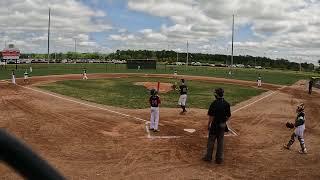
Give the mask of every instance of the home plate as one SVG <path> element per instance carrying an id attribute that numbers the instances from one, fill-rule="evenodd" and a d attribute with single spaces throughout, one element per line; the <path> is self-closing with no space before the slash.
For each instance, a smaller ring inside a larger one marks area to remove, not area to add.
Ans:
<path id="1" fill-rule="evenodd" d="M 183 130 L 190 133 L 193 133 L 197 130 L 193 129 L 185 129 Z"/>

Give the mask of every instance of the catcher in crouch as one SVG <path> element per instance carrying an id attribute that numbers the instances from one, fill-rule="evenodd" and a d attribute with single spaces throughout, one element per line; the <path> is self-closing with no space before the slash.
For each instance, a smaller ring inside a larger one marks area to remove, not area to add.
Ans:
<path id="1" fill-rule="evenodd" d="M 284 145 L 284 148 L 289 149 L 295 141 L 296 136 L 300 142 L 301 150 L 299 150 L 299 153 L 304 154 L 308 153 L 307 152 L 307 151 L 304 140 L 303 135 L 305 128 L 305 115 L 304 108 L 305 108 L 303 103 L 300 103 L 297 107 L 296 113 L 297 111 L 297 117 L 294 124 L 289 122 L 286 123 L 287 128 L 293 129 L 294 127 L 295 129 L 295 130 L 290 139 L 287 145 Z"/>

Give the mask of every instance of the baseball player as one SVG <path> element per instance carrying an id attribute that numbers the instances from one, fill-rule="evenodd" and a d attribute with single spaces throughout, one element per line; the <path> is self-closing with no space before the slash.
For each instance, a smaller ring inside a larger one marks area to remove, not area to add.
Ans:
<path id="1" fill-rule="evenodd" d="M 26 69 L 25 71 L 24 76 L 24 82 L 26 85 L 29 81 L 28 77 L 28 73 Z"/>
<path id="2" fill-rule="evenodd" d="M 295 130 L 293 134 L 292 133 L 291 138 L 286 146 L 285 144 L 284 147 L 286 149 L 290 149 L 290 148 L 295 141 L 296 136 L 300 142 L 301 150 L 299 150 L 299 153 L 304 154 L 308 153 L 307 152 L 303 136 L 305 128 L 305 115 L 304 108 L 305 108 L 303 103 L 300 103 L 297 107 L 296 113 L 297 111 L 297 116 L 294 124 L 288 122 L 286 125 L 287 127 L 292 129 L 295 128 Z"/>
<path id="3" fill-rule="evenodd" d="M 12 83 L 12 84 L 16 85 L 15 72 L 16 71 L 12 70 L 12 75 L 11 73 L 12 79 L 11 77 Z"/>
<path id="4" fill-rule="evenodd" d="M 259 88 L 260 87 L 262 86 L 262 79 L 260 73 L 257 80 L 257 84 Z"/>
<path id="5" fill-rule="evenodd" d="M 308 87 L 309 91 L 309 95 L 310 94 L 312 93 L 312 89 L 314 82 L 313 83 L 313 78 L 311 78 L 309 82 L 309 89 Z"/>
<path id="6" fill-rule="evenodd" d="M 159 121 L 159 107 L 161 103 L 160 97 L 157 95 L 157 91 L 155 89 L 151 89 L 150 94 L 151 92 L 151 95 L 149 99 L 149 102 L 151 107 L 151 111 L 150 126 L 150 130 L 153 130 L 154 132 L 158 132 L 160 131 L 158 127 Z"/>
<path id="7" fill-rule="evenodd" d="M 178 103 L 178 104 L 182 109 L 181 115 L 182 114 L 183 114 L 187 112 L 186 109 L 187 93 L 188 89 L 186 85 L 185 84 L 185 80 L 183 79 L 181 79 L 181 84 L 179 88 L 180 90 L 180 97 Z"/>
<path id="8" fill-rule="evenodd" d="M 177 77 L 177 70 L 175 70 L 173 76 L 175 80 Z"/>
<path id="9" fill-rule="evenodd" d="M 87 77 L 86 68 L 83 69 L 83 74 L 81 75 L 83 75 L 82 79 L 85 80 L 89 79 Z"/>
<path id="10" fill-rule="evenodd" d="M 31 65 L 29 69 L 29 70 L 31 74 L 33 70 Z"/>

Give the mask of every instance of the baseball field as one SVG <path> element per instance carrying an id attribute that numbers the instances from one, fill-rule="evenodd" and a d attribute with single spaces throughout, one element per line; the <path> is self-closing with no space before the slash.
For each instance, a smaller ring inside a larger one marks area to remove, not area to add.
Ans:
<path id="1" fill-rule="evenodd" d="M 68 179 L 320 179 L 320 156 L 319 152 L 320 124 L 320 90 L 315 90 L 311 96 L 307 92 L 307 80 L 314 74 L 273 70 L 233 69 L 233 75 L 228 75 L 229 69 L 210 67 L 180 67 L 159 65 L 157 70 L 127 70 L 123 64 L 45 64 L 41 65 L 32 65 L 33 70 L 30 74 L 30 83 L 25 85 L 22 78 L 17 78 L 17 86 L 9 83 L 10 74 L 14 66 L 8 66 L 0 71 L 0 95 L 2 103 L 0 105 L 0 126 L 24 142 L 56 168 Z M 221 87 L 225 89 L 225 98 L 232 106 L 232 115 L 229 124 L 232 131 L 225 135 L 225 158 L 223 164 L 205 163 L 201 159 L 206 150 L 207 136 L 207 109 L 213 98 L 213 88 Z M 292 131 L 284 127 L 287 121 L 294 122 L 296 106 L 300 102 L 306 103 L 306 121 L 305 142 L 309 154 L 298 154 L 299 142 L 295 143 L 290 151 L 282 148 L 290 138 Z M 148 104 L 149 89 L 157 86 L 160 81 L 160 95 L 162 102 L 160 109 L 160 132 L 155 133 L 148 130 L 150 111 Z M 179 114 L 180 109 L 175 107 L 180 94 L 171 87 L 183 77 L 189 88 L 187 107 L 188 112 L 183 115 Z M 1 164 L 0 169 L 0 179 L 21 179 L 14 171 Z M 22 77 L 24 71 L 29 69 L 29 65 L 21 65 L 16 72 L 18 77 Z M 256 79 L 260 73 L 264 82 L 261 88 L 256 87 Z M 81 74 L 84 66 L 87 70 L 89 80 L 83 80 Z M 178 70 L 178 78 L 173 79 L 173 70 Z M 195 130 L 192 134 L 185 129 Z"/>

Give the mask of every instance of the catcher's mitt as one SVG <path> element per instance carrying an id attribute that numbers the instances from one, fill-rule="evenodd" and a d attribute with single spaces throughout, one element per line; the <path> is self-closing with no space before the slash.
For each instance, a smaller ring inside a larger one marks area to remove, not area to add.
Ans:
<path id="1" fill-rule="evenodd" d="M 287 122 L 286 125 L 287 128 L 292 129 L 294 128 L 294 124 L 289 122 Z"/>

